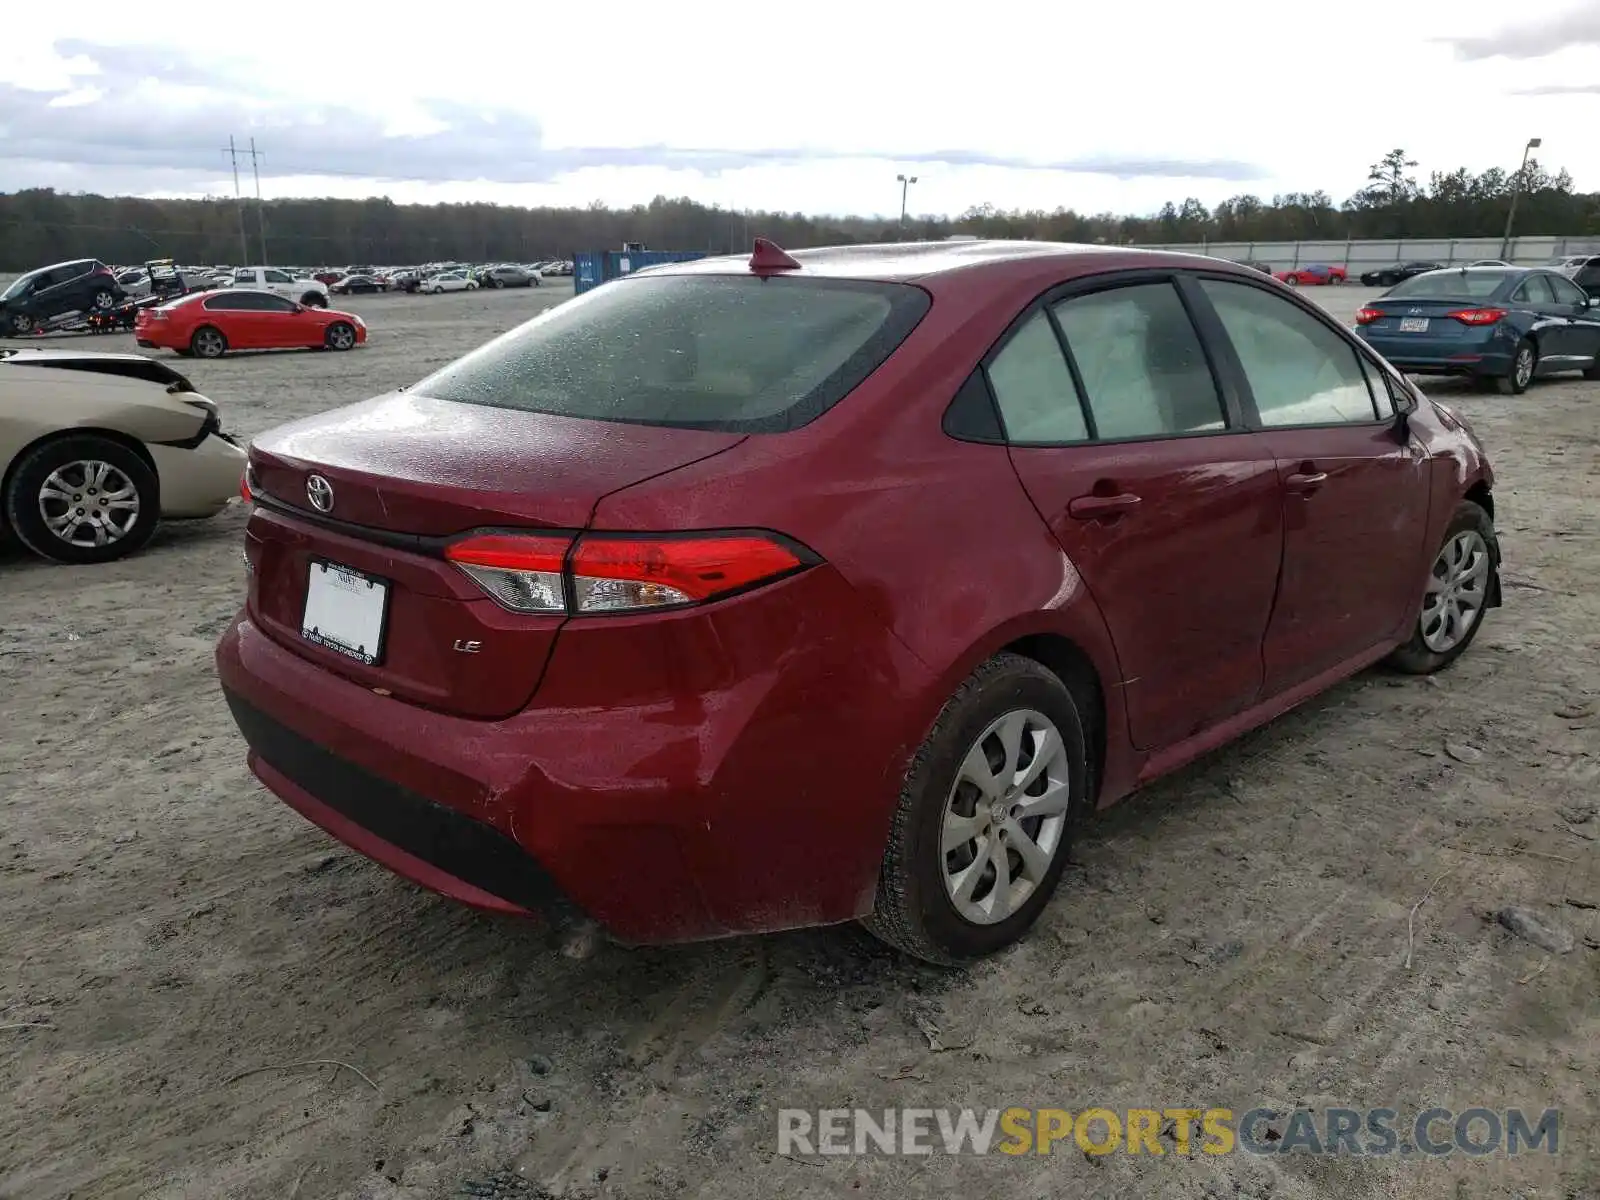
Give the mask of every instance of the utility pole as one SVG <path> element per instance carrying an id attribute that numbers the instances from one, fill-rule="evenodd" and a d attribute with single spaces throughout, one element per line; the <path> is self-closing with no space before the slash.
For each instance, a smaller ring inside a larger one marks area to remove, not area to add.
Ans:
<path id="1" fill-rule="evenodd" d="M 270 263 L 267 253 L 264 203 L 261 192 L 258 158 L 263 157 L 256 149 L 254 138 L 251 136 L 249 154 L 252 162 L 258 213 L 258 227 L 261 256 L 261 263 L 264 267 Z"/>
<path id="2" fill-rule="evenodd" d="M 249 255 L 245 226 L 244 209 L 241 191 L 237 159 L 238 155 L 234 137 L 230 135 L 229 144 L 222 152 L 229 156 L 232 167 L 241 243 L 241 259 L 240 266 L 248 265 Z"/>
<path id="3" fill-rule="evenodd" d="M 1542 138 L 1530 138 L 1525 147 L 1521 165 L 1515 177 L 1505 230 L 1500 251 L 1500 258 L 1509 262 L 1509 249 L 1512 238 L 1513 228 L 1519 197 L 1525 185 L 1527 164 L 1530 152 L 1542 145 Z"/>

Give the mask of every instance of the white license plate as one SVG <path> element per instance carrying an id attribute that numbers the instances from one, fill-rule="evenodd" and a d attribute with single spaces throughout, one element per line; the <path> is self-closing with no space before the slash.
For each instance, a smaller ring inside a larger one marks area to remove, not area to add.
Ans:
<path id="1" fill-rule="evenodd" d="M 1424 333 L 1428 331 L 1430 322 L 1428 318 L 1419 318 L 1409 317 L 1401 319 L 1399 327 L 1400 332 L 1413 333 Z"/>
<path id="2" fill-rule="evenodd" d="M 310 566 L 302 633 L 307 640 L 370 666 L 378 663 L 382 656 L 387 610 L 389 583 L 332 562 L 313 560 Z"/>

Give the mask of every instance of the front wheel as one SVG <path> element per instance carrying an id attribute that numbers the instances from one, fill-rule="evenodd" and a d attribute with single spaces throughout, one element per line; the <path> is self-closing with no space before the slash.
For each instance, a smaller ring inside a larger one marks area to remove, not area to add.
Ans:
<path id="1" fill-rule="evenodd" d="M 34 319 L 30 314 L 23 312 L 15 312 L 9 317 L 7 323 L 8 332 L 17 335 L 26 335 L 34 329 Z"/>
<path id="2" fill-rule="evenodd" d="M 159 483 L 153 468 L 133 449 L 123 443 L 99 436 L 85 435 L 60 438 L 37 447 L 20 458 L 3 499 L 6 519 L 20 541 L 39 556 L 61 563 L 88 564 L 108 562 L 137 550 L 150 540 L 159 518 Z"/>
<path id="3" fill-rule="evenodd" d="M 352 349 L 356 343 L 356 330 L 349 322 L 338 321 L 329 326 L 325 332 L 324 343 L 327 348 L 338 351 L 346 351 Z"/>
<path id="4" fill-rule="evenodd" d="M 328 301 L 319 293 L 308 293 L 302 297 L 300 302 L 306 307 L 319 308 L 323 308 L 327 307 Z"/>
<path id="5" fill-rule="evenodd" d="M 112 308 L 116 302 L 116 297 L 110 290 L 102 288 L 94 293 L 92 302 L 95 309 L 103 311 Z"/>
<path id="6" fill-rule="evenodd" d="M 1431 674 L 1444 669 L 1465 651 L 1480 630 L 1485 610 L 1499 602 L 1499 551 L 1493 522 L 1484 508 L 1470 501 L 1462 501 L 1446 531 L 1443 542 L 1431 566 L 1419 612 L 1410 639 L 1391 654 L 1389 661 L 1393 667 L 1410 674 Z"/>
<path id="7" fill-rule="evenodd" d="M 907 770 L 880 872 L 874 911 L 863 923 L 880 939 L 918 958 L 946 965 L 996 952 L 1021 937 L 1048 903 L 1068 859 L 1073 825 L 1088 801 L 1085 738 L 1078 709 L 1063 681 L 1034 660 L 1003 653 L 980 666 L 945 705 Z"/>

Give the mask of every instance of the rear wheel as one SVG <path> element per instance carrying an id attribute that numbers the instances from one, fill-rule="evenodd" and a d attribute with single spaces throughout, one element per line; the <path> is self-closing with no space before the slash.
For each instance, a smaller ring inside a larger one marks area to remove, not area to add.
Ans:
<path id="1" fill-rule="evenodd" d="M 1503 394 L 1520 395 L 1526 391 L 1533 379 L 1537 367 L 1538 357 L 1537 348 L 1531 340 L 1525 338 L 1518 345 L 1514 354 L 1510 373 L 1499 380 L 1499 389 Z"/>
<path id="2" fill-rule="evenodd" d="M 1583 371 L 1583 379 L 1591 381 L 1600 381 L 1600 357 L 1597 357 L 1595 364 Z"/>
<path id="3" fill-rule="evenodd" d="M 1484 613 L 1495 596 L 1498 585 L 1498 545 L 1491 517 L 1479 504 L 1464 500 L 1458 507 L 1432 565 L 1421 606 L 1410 639 L 1390 655 L 1390 665 L 1411 674 L 1431 674 L 1445 668 L 1464 652 L 1480 630 Z"/>
<path id="4" fill-rule="evenodd" d="M 211 326 L 202 326 L 191 336 L 190 349 L 195 358 L 212 359 L 221 357 L 228 349 L 227 340 L 221 331 Z"/>
<path id="5" fill-rule="evenodd" d="M 21 542 L 38 555 L 63 563 L 89 564 L 110 561 L 141 548 L 152 535 L 159 518 L 159 484 L 154 470 L 133 448 L 102 436 L 61 437 L 32 449 L 19 460 L 3 499 L 7 521 Z"/>
<path id="6" fill-rule="evenodd" d="M 344 351 L 352 349 L 356 343 L 356 331 L 352 325 L 343 321 L 338 321 L 329 326 L 325 332 L 324 343 L 331 350 Z"/>
<path id="7" fill-rule="evenodd" d="M 108 289 L 100 288 L 94 294 L 92 300 L 93 307 L 98 310 L 106 310 L 112 308 L 116 302 L 116 298 L 113 292 Z"/>
<path id="8" fill-rule="evenodd" d="M 1058 677 L 1031 659 L 1004 653 L 982 665 L 947 702 L 907 771 L 880 873 L 875 908 L 863 924 L 880 939 L 926 961 L 947 964 L 992 953 L 1014 942 L 1032 925 L 1052 895 L 1069 855 L 1072 829 L 1088 798 L 1084 729 L 1070 692 Z"/>

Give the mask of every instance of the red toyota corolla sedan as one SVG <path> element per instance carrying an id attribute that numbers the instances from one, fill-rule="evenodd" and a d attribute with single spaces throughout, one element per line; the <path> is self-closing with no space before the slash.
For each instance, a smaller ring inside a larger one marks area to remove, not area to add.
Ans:
<path id="1" fill-rule="evenodd" d="M 217 649 L 221 681 L 259 779 L 305 817 L 405 877 L 484 910 L 587 916 L 626 942 L 670 941 L 861 919 L 891 944 L 941 963 L 993 952 L 1023 934 L 1057 887 L 1077 820 L 1384 658 L 1411 673 L 1443 669 L 1466 648 L 1500 595 L 1491 470 L 1473 433 L 1319 309 L 1254 271 L 1203 257 L 1096 247 L 975 242 L 756 253 L 652 269 L 606 284 L 513 330 L 410 388 L 267 432 L 250 449 L 249 600 Z"/>
<path id="2" fill-rule="evenodd" d="M 140 347 L 172 349 L 181 355 L 214 359 L 232 350 L 309 349 L 348 350 L 365 343 L 368 331 L 360 316 L 337 310 L 309 307 L 265 291 L 232 288 L 187 295 L 163 305 L 141 309 L 135 318 L 134 335 Z"/>

